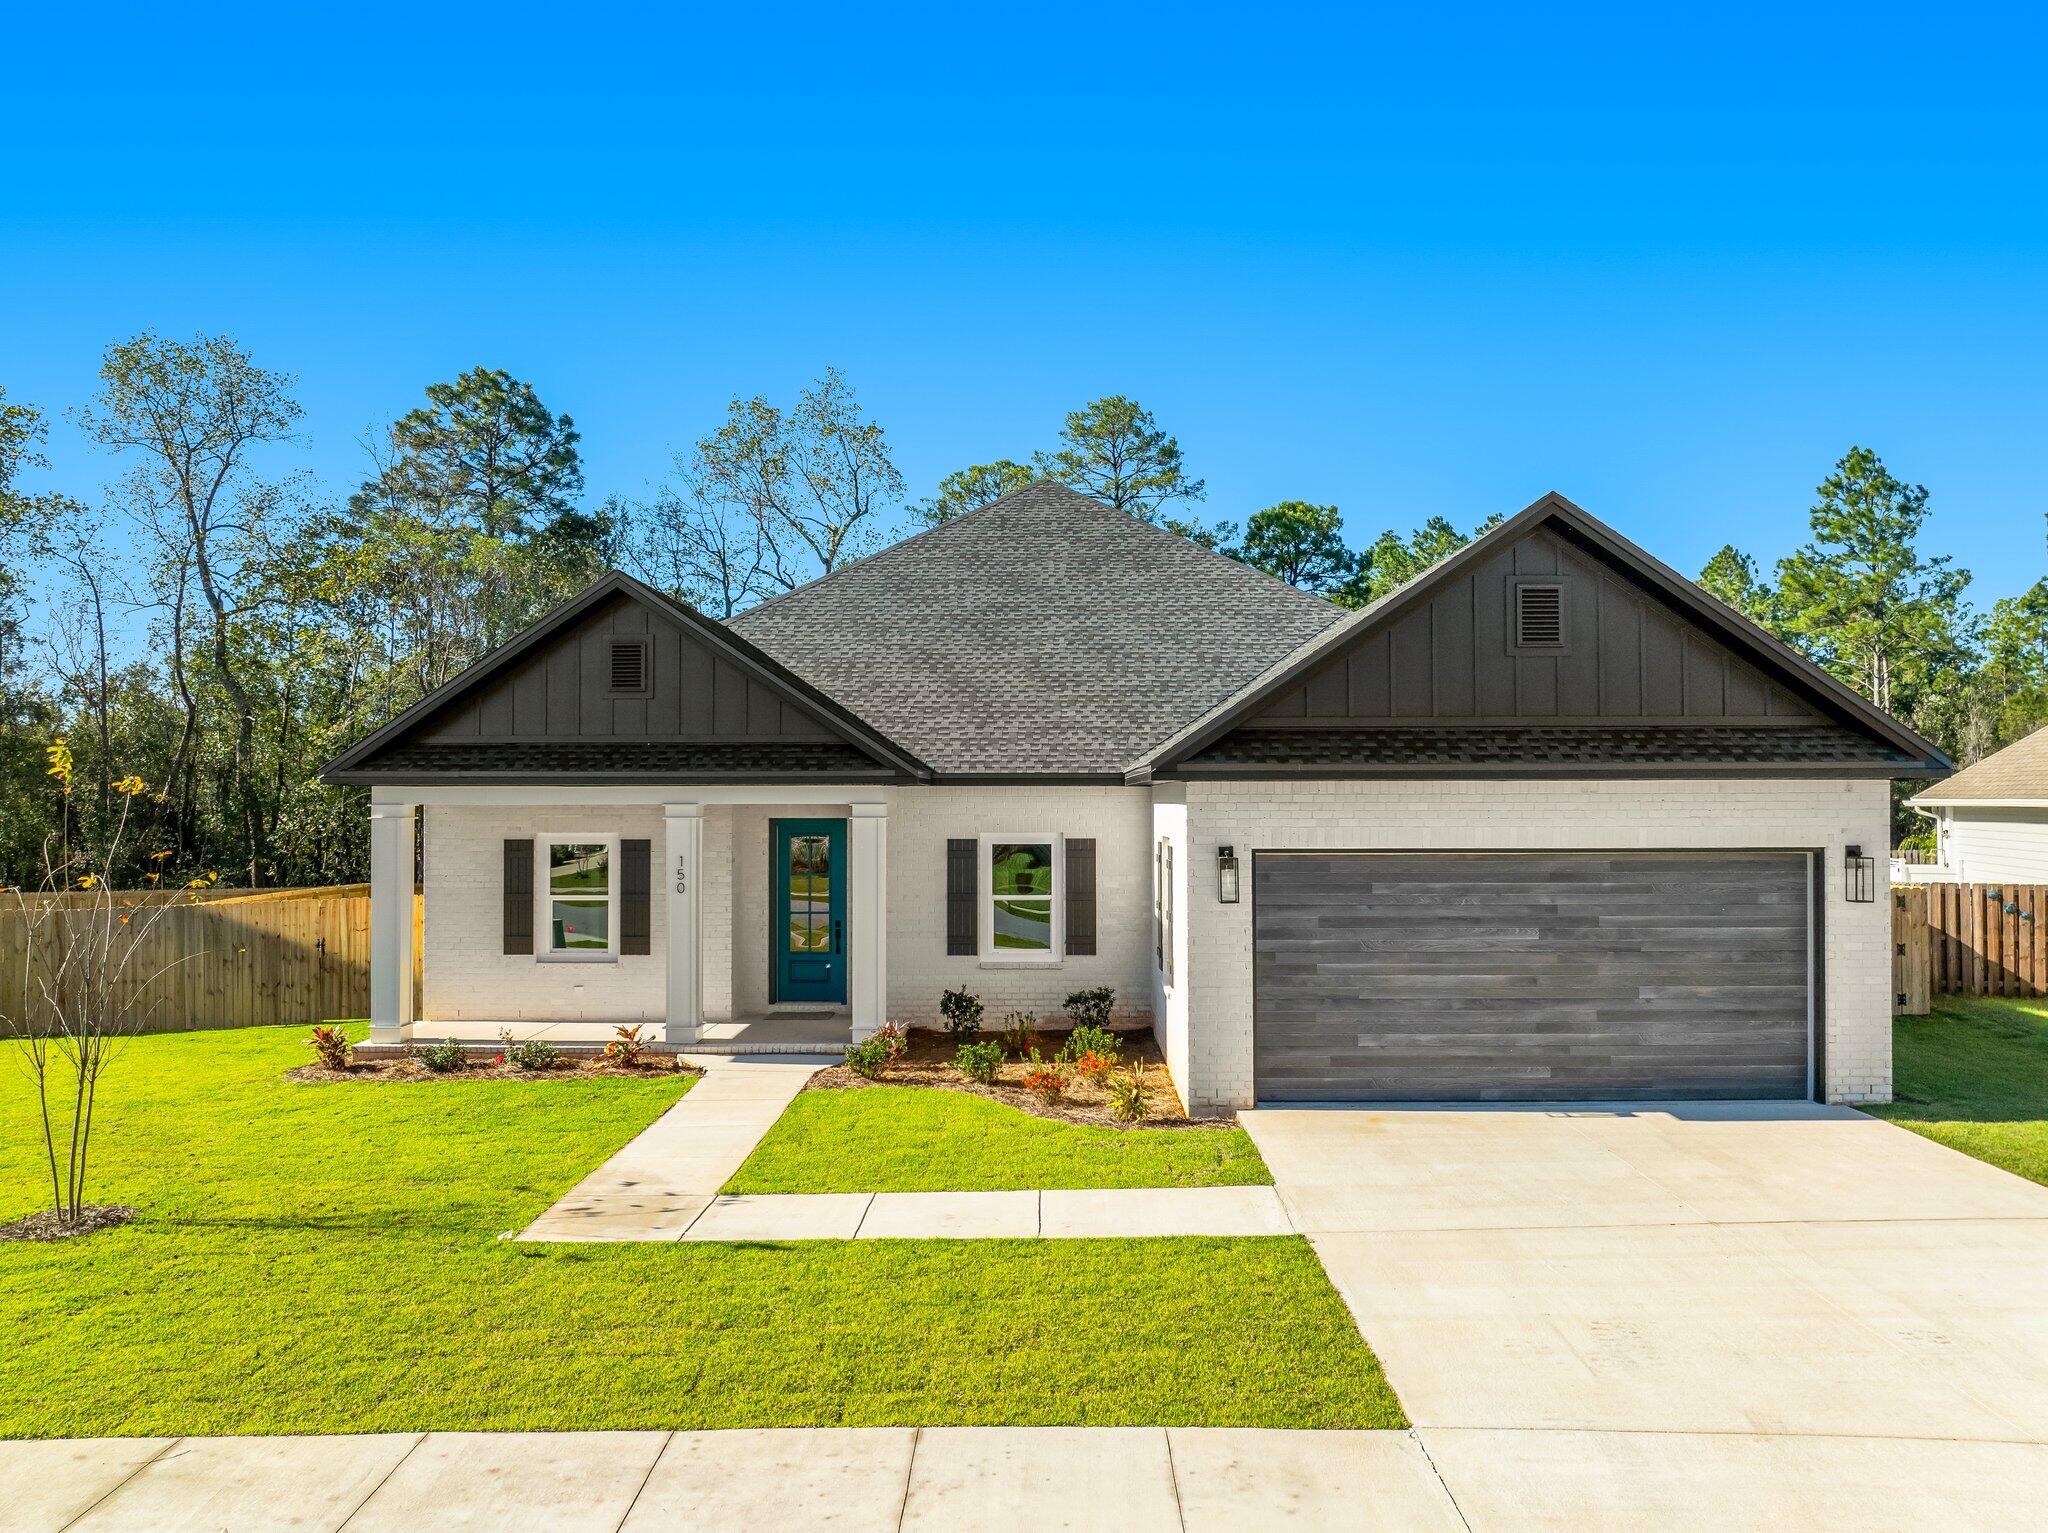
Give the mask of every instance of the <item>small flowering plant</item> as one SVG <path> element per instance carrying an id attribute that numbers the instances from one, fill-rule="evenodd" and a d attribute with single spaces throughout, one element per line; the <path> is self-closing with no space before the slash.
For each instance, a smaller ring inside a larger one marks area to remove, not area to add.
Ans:
<path id="1" fill-rule="evenodd" d="M 1089 1049 L 1072 1062 L 1075 1071 L 1082 1079 L 1092 1082 L 1098 1082 L 1106 1075 L 1117 1067 L 1118 1061 L 1116 1057 L 1103 1054 Z"/>
<path id="2" fill-rule="evenodd" d="M 1022 1083 L 1025 1089 L 1047 1105 L 1056 1102 L 1064 1092 L 1067 1084 L 1065 1066 L 1056 1061 L 1044 1061 L 1034 1053 L 1027 1067 Z"/>

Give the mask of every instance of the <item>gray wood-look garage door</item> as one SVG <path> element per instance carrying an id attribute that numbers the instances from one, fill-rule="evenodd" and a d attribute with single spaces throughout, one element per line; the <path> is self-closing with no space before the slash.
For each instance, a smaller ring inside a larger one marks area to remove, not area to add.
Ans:
<path id="1" fill-rule="evenodd" d="M 1809 882 L 1805 855 L 1772 853 L 1532 854 L 1350 854 L 1259 852 L 1254 859 L 1256 1092 L 1260 1101 L 1391 1101 L 1796 1098 L 1808 1095 Z"/>

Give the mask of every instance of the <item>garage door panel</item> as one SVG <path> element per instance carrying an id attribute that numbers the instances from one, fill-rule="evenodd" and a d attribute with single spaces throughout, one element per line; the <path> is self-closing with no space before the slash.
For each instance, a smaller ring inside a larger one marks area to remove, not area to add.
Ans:
<path id="1" fill-rule="evenodd" d="M 1809 940 L 1807 862 L 1798 854 L 1259 854 L 1254 859 L 1257 1090 L 1267 1100 L 1393 1100 L 1795 1097 L 1806 1095 Z"/>

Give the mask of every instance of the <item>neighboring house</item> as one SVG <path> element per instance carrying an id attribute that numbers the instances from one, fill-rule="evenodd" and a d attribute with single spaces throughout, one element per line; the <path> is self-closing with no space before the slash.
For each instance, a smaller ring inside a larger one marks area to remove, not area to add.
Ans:
<path id="1" fill-rule="evenodd" d="M 1889 780 L 1948 769 L 1934 747 L 1562 498 L 1548 496 L 1372 607 L 1350 612 L 1044 481 L 719 624 L 614 573 L 343 755 L 326 777 L 372 789 L 373 1042 L 515 1030 L 598 1037 L 611 1022 L 651 1021 L 674 1042 L 732 1048 L 857 1039 L 887 1020 L 930 1024 L 946 988 L 976 991 L 992 1024 L 1013 1010 L 1052 1019 L 1071 990 L 1110 985 L 1122 1022 L 1152 1027 L 1183 1097 L 1198 1112 L 1295 1099 L 1885 1098 L 1890 1092 L 1889 911 L 1881 895 L 1855 903 L 1844 855 L 1886 846 Z M 412 997 L 414 812 L 423 806 L 424 1006 Z"/>
<path id="2" fill-rule="evenodd" d="M 1935 862 L 1905 870 L 1913 881 L 2002 882 L 2048 884 L 2048 728 L 2044 728 L 1939 782 L 1907 802 L 1935 822 L 1937 841 Z"/>

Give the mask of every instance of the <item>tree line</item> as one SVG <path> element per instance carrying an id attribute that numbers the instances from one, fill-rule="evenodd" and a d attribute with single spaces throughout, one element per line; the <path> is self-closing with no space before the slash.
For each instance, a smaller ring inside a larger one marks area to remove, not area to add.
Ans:
<path id="1" fill-rule="evenodd" d="M 960 468 L 914 502 L 881 427 L 832 368 L 789 401 L 736 397 L 644 496 L 588 491 L 575 422 L 506 371 L 481 367 L 438 383 L 366 445 L 361 481 L 335 496 L 291 465 L 301 413 L 292 376 L 266 368 L 225 335 L 176 340 L 147 333 L 106 348 L 95 394 L 70 414 L 109 465 L 105 488 L 48 487 L 44 409 L 0 394 L 0 882 L 34 882 L 46 836 L 102 834 L 126 807 L 136 882 L 204 869 L 249 886 L 356 881 L 368 863 L 363 794 L 320 786 L 316 771 L 346 744 L 428 693 L 608 568 L 621 567 L 719 619 L 1044 476 L 1345 606 L 1366 604 L 1457 549 L 1493 522 L 1465 531 L 1440 517 L 1351 546 L 1337 506 L 1283 499 L 1237 523 L 1203 521 L 1204 482 L 1189 471 L 1179 443 L 1136 400 L 1110 395 L 1068 413 L 1046 449 Z M 1701 574 L 1705 586 L 1967 760 L 2048 720 L 2048 581 L 1978 614 L 1967 601 L 1968 574 L 1922 549 L 1928 491 L 1893 480 L 1874 453 L 1855 447 L 1819 488 L 1807 543 L 1765 577 L 1749 555 L 1724 547 Z M 60 736 L 75 768 L 59 785 L 45 753 Z M 148 785 L 132 804 L 114 785 L 138 776 Z"/>

